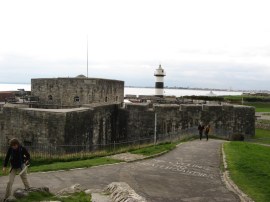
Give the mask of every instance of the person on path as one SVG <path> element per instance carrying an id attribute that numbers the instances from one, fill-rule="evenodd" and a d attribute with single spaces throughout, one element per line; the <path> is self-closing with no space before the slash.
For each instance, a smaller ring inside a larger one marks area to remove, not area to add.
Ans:
<path id="1" fill-rule="evenodd" d="M 208 142 L 208 135 L 210 131 L 210 124 L 208 124 L 205 129 L 205 135 L 207 139 Z"/>
<path id="2" fill-rule="evenodd" d="M 25 167 L 25 166 L 29 165 L 30 159 L 30 155 L 28 151 L 27 151 L 25 147 L 21 146 L 18 140 L 14 138 L 10 140 L 10 146 L 8 149 L 4 162 L 3 169 L 3 173 L 6 174 L 9 161 L 10 161 L 11 167 L 9 175 L 9 180 L 7 184 L 5 197 L 4 201 L 10 197 L 15 177 L 17 173 L 22 171 Z M 27 171 L 21 173 L 20 177 L 25 187 L 25 189 L 29 189 L 30 187 L 29 182 L 27 178 Z"/>
<path id="3" fill-rule="evenodd" d="M 204 126 L 201 122 L 198 127 L 199 135 L 200 141 L 202 138 L 203 132 L 205 127 Z"/>

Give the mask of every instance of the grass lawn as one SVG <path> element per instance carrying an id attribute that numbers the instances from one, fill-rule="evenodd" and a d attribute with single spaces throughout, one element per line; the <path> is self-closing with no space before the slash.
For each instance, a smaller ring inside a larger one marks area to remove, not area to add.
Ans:
<path id="1" fill-rule="evenodd" d="M 80 159 L 75 160 L 71 158 L 69 162 L 68 159 L 63 160 L 59 160 L 55 159 L 56 160 L 46 159 L 34 159 L 31 161 L 31 165 L 29 168 L 29 172 L 43 172 L 50 171 L 63 170 L 67 170 L 75 168 L 83 168 L 101 165 L 117 163 L 121 162 L 120 160 L 110 159 L 112 158 L 100 157 L 96 157 L 94 158 L 79 160 Z M 129 150 L 123 150 L 123 152 L 129 151 L 130 152 L 136 154 L 141 154 L 147 156 L 148 156 L 160 153 L 165 151 L 169 151 L 175 148 L 176 144 L 180 142 L 176 142 L 174 143 L 164 143 L 156 145 L 150 146 L 145 146 L 142 148 L 136 149 L 136 148 Z M 2 164 L 2 159 L 0 159 L 0 163 Z M 0 176 L 4 174 L 1 171 Z M 185 141 L 187 140 L 183 140 L 181 141 Z"/>
<path id="2" fill-rule="evenodd" d="M 118 160 L 102 157 L 97 157 L 99 158 L 94 158 L 85 160 L 81 160 L 65 162 L 54 162 L 46 164 L 44 163 L 35 163 L 34 159 L 33 162 L 29 169 L 30 172 L 42 172 L 60 170 L 67 170 L 75 168 L 90 167 L 95 166 L 109 164 L 122 162 L 119 160 Z M 0 176 L 4 174 L 1 171 Z"/>
<path id="3" fill-rule="evenodd" d="M 135 154 L 139 154 L 147 156 L 149 156 L 161 153 L 163 152 L 170 151 L 176 147 L 176 145 L 182 142 L 184 142 L 196 139 L 199 137 L 197 136 L 191 136 L 180 140 L 173 142 L 162 143 L 155 145 L 150 146 L 138 149 L 135 149 L 129 150 L 129 152 Z"/>
<path id="4" fill-rule="evenodd" d="M 116 163 L 121 162 L 121 161 L 103 157 L 99 158 L 95 158 L 91 159 L 74 161 L 66 162 L 56 162 L 49 164 L 43 165 L 39 165 L 30 167 L 30 172 L 48 171 L 59 170 L 68 170 L 74 168 L 89 167 L 101 165 Z"/>
<path id="5" fill-rule="evenodd" d="M 61 170 L 67 170 L 75 168 L 83 168 L 101 165 L 117 163 L 122 162 L 119 160 L 117 160 L 100 156 L 96 156 L 98 157 L 90 157 L 86 160 L 84 156 L 83 159 L 82 159 L 71 157 L 70 159 L 66 158 L 62 159 L 40 158 L 33 158 L 31 161 L 31 166 L 29 167 L 29 171 L 32 172 L 41 172 Z M 134 147 L 131 149 L 127 147 L 125 148 L 120 148 L 116 153 L 131 152 L 129 153 L 137 154 L 141 154 L 147 156 L 149 156 L 174 149 L 178 143 L 188 141 L 192 139 L 194 139 L 194 137 L 187 137 L 183 139 L 182 140 L 171 143 L 163 143 L 155 145 L 142 145 L 141 149 L 137 147 L 139 146 Z M 3 158 L 0 158 L 0 164 L 3 164 Z M 113 153 L 108 151 L 107 155 L 111 155 L 115 153 Z M 0 172 L 0 176 L 4 175 L 2 174 L 4 173 Z M 106 155 L 105 153 L 101 155 Z"/>
<path id="6" fill-rule="evenodd" d="M 250 143 L 240 142 L 230 142 L 224 144 L 224 148 L 227 158 L 228 168 L 230 172 L 231 179 L 240 187 L 240 189 L 250 196 L 251 198 L 257 202 L 270 202 L 270 147 Z"/>
<path id="7" fill-rule="evenodd" d="M 30 193 L 29 196 L 20 200 L 16 200 L 19 202 L 28 202 L 45 201 L 53 201 L 70 202 L 75 202 L 73 201 L 80 202 L 91 202 L 91 195 L 88 195 L 83 192 L 79 193 L 77 193 L 67 198 L 58 198 L 55 196 L 51 194 L 43 193 Z"/>
<path id="8" fill-rule="evenodd" d="M 173 142 L 170 143 L 170 142 L 161 143 L 159 144 L 146 147 L 138 149 L 133 149 L 129 150 L 130 153 L 135 154 L 141 154 L 147 156 L 156 155 L 154 154 L 159 154 L 159 153 L 173 150 L 176 146 L 178 144 L 182 142 L 185 142 L 196 139 L 199 137 L 197 136 L 190 136 L 192 137 L 187 137 L 177 141 Z"/>
<path id="9" fill-rule="evenodd" d="M 270 102 L 244 102 L 244 105 L 248 106 L 252 106 L 256 108 L 256 112 L 270 112 Z M 224 96 L 224 99 L 231 102 L 236 104 L 240 104 L 242 103 L 242 99 L 249 98 L 253 98 L 251 97 L 255 98 L 258 97 L 256 98 L 262 98 L 261 96 L 257 97 L 257 96 L 245 96 L 241 95 L 239 96 Z M 267 98 L 269 99 L 269 97 L 264 97 Z"/>
<path id="10" fill-rule="evenodd" d="M 270 103 L 268 102 L 266 103 L 245 103 L 245 105 L 250 106 L 252 106 L 256 108 L 256 112 L 270 112 Z"/>
<path id="11" fill-rule="evenodd" d="M 233 95 L 235 96 L 232 95 L 230 96 L 223 96 L 225 100 L 235 102 L 240 102 L 243 100 L 241 99 L 248 96 L 238 95 Z"/>
<path id="12" fill-rule="evenodd" d="M 135 150 L 131 150 L 130 153 L 137 154 L 141 154 L 147 156 L 149 156 L 163 152 L 172 150 L 173 149 L 176 147 L 176 143 L 165 143 L 161 144 L 155 145 L 148 147 Z"/>
<path id="13" fill-rule="evenodd" d="M 256 131 L 255 135 L 253 139 L 256 142 L 266 144 L 270 144 L 270 130 L 262 129 L 256 129 Z"/>

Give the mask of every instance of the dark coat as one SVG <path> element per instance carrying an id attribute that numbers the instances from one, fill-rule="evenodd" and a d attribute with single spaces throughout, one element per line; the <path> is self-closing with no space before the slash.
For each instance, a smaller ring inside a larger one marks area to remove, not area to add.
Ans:
<path id="1" fill-rule="evenodd" d="M 199 125 L 198 128 L 199 132 L 201 132 L 206 128 L 202 125 Z"/>
<path id="2" fill-rule="evenodd" d="M 22 166 L 26 161 L 30 161 L 30 155 L 26 148 L 22 146 L 19 146 L 18 149 L 15 150 L 10 147 L 9 148 L 6 155 L 4 162 L 4 167 L 7 167 L 9 160 L 11 164 L 11 168 L 18 169 L 18 168 L 22 168 Z"/>

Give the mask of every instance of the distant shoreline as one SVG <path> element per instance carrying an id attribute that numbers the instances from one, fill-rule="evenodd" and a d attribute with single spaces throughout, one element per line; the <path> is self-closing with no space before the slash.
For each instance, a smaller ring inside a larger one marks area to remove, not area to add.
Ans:
<path id="1" fill-rule="evenodd" d="M 212 88 L 214 89 L 208 88 L 193 88 L 177 87 L 170 87 L 166 86 L 168 87 L 164 87 L 164 89 L 182 90 L 191 90 L 208 91 L 214 91 L 231 92 L 256 92 L 260 93 L 265 92 L 270 93 L 270 91 L 268 90 L 248 90 L 234 89 L 236 90 L 230 89 L 216 89 Z M 150 88 L 154 89 L 156 87 L 150 87 L 134 86 L 125 86 L 125 88 L 144 88 L 148 89 Z"/>
<path id="2" fill-rule="evenodd" d="M 218 89 L 202 88 L 192 88 L 176 87 L 164 87 L 164 89 L 168 89 L 181 90 L 194 90 L 209 91 L 220 91 L 235 92 L 244 92 L 248 91 L 248 92 L 251 90 L 236 90 L 222 89 Z M 156 88 L 154 87 L 149 87 L 133 86 L 125 86 L 125 88 Z"/>
<path id="3" fill-rule="evenodd" d="M 266 93 L 270 93 L 270 91 L 268 90 L 249 90 L 231 89 L 224 89 L 206 88 L 198 88 L 194 87 L 190 88 L 186 87 L 171 87 L 167 86 L 163 88 L 165 89 L 182 90 L 192 90 L 209 91 L 214 91 L 231 92 L 249 92 Z M 140 88 L 149 89 L 153 89 L 156 87 L 144 86 L 125 86 L 125 88 Z M 31 83 L 0 83 L 0 85 L 27 85 L 31 86 Z"/>

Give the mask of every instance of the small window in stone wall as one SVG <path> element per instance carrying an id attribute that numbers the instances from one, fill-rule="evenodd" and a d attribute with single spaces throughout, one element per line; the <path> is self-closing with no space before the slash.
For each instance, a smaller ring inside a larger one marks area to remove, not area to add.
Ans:
<path id="1" fill-rule="evenodd" d="M 80 100 L 79 96 L 75 96 L 74 98 L 74 102 L 80 102 Z"/>
<path id="2" fill-rule="evenodd" d="M 105 97 L 105 102 L 108 102 L 108 97 Z"/>
<path id="3" fill-rule="evenodd" d="M 52 95 L 49 95 L 48 97 L 48 101 L 52 101 L 53 99 Z"/>
<path id="4" fill-rule="evenodd" d="M 117 103 L 118 99 L 118 96 L 116 96 L 115 100 Z"/>

